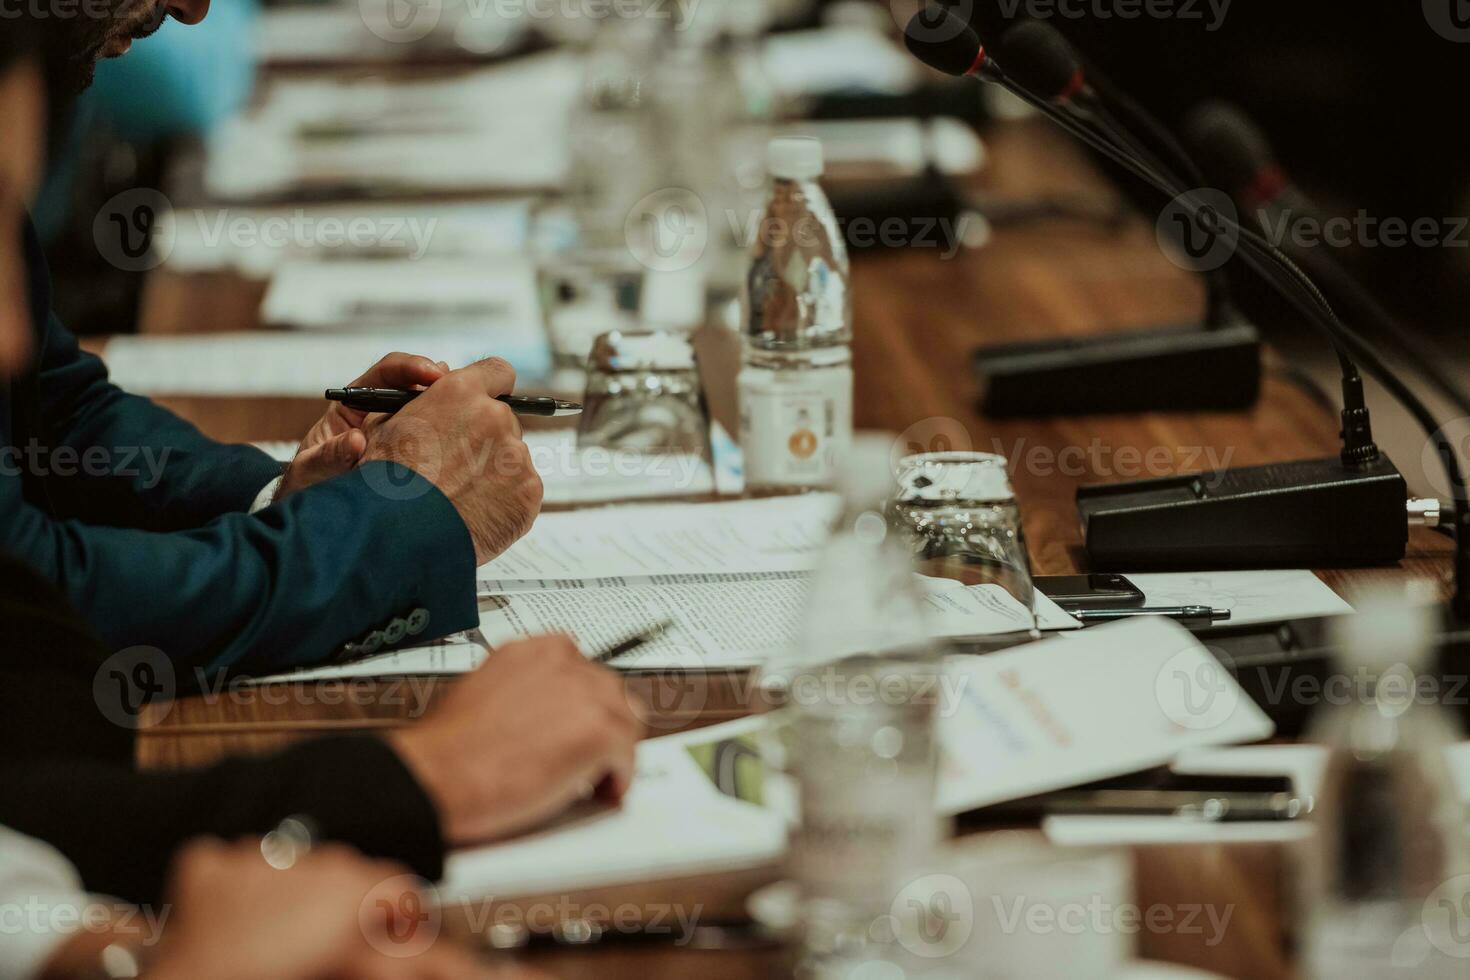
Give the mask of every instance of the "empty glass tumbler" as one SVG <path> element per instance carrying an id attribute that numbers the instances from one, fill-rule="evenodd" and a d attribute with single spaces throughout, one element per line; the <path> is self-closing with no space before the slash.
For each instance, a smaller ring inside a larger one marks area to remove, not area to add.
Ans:
<path id="1" fill-rule="evenodd" d="M 971 586 L 990 585 L 997 586 L 1027 610 L 1035 624 L 1035 593 L 1019 508 L 1008 476 L 1006 458 L 992 453 L 947 452 L 913 455 L 900 460 L 897 493 L 890 506 L 890 521 L 904 532 L 913 551 L 917 571 L 925 575 L 952 579 Z"/>

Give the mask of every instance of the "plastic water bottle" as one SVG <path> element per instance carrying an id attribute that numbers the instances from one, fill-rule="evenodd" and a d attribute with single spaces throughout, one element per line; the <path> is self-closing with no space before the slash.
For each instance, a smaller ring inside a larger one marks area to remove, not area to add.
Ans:
<path id="1" fill-rule="evenodd" d="M 826 487 L 833 482 L 837 464 L 852 438 L 851 305 L 847 251 L 830 204 L 817 182 L 824 169 L 821 143 L 811 138 L 781 138 L 770 141 L 766 162 L 774 184 L 752 245 L 744 299 L 744 364 L 737 381 L 747 490 L 759 492 Z"/>
<path id="2" fill-rule="evenodd" d="M 745 269 L 747 218 L 759 212 L 765 194 L 765 153 L 773 108 L 770 92 L 760 87 L 759 59 L 749 57 L 765 17 L 762 4 L 709 0 L 685 10 L 687 19 L 676 32 L 653 77 L 653 97 L 660 110 L 660 143 L 668 158 L 670 188 L 687 190 L 692 198 L 678 216 L 678 223 L 697 225 L 701 245 L 697 256 L 681 256 L 676 261 L 696 261 L 714 302 L 727 302 L 738 296 Z M 678 195 L 671 194 L 658 210 L 665 211 L 678 202 Z M 666 223 L 674 216 L 664 213 L 660 215 Z"/>
<path id="3" fill-rule="evenodd" d="M 1444 753 L 1456 740 L 1456 722 L 1440 699 L 1445 691 L 1432 669 L 1433 625 L 1430 609 L 1382 599 L 1360 604 L 1360 614 L 1343 622 L 1336 638 L 1348 684 L 1339 686 L 1315 725 L 1317 737 L 1331 748 L 1328 776 L 1315 809 L 1316 833 L 1305 870 L 1305 976 L 1317 980 L 1389 980 L 1402 976 L 1434 980 L 1470 976 L 1470 849 L 1467 845 L 1465 816 Z"/>

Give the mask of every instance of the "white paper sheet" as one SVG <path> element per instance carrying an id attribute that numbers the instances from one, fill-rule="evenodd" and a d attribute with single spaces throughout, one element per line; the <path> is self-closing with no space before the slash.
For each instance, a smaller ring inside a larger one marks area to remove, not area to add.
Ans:
<path id="1" fill-rule="evenodd" d="M 403 344 L 411 345 L 416 334 L 427 331 L 481 332 L 487 346 L 503 345 L 514 351 L 546 343 L 533 269 L 518 257 L 489 260 L 349 260 L 321 263 L 294 263 L 281 268 L 272 279 L 261 309 L 261 323 L 274 327 L 404 334 Z"/>
<path id="2" fill-rule="evenodd" d="M 525 895 L 710 872 L 753 865 L 776 859 L 785 849 L 785 820 L 770 811 L 722 796 L 690 756 L 680 735 L 642 742 L 638 750 L 636 778 L 621 807 L 586 816 L 509 841 L 451 854 L 437 892 L 441 903 L 453 903 L 490 896 Z"/>
<path id="3" fill-rule="evenodd" d="M 959 686 L 952 710 L 941 720 L 941 741 L 944 748 L 940 811 L 952 813 L 1154 767 L 1197 747 L 1258 741 L 1271 735 L 1275 727 L 1212 656 L 1187 630 L 1170 621 L 1147 618 L 1087 630 L 1066 640 L 1055 639 L 978 657 L 951 660 Z"/>
<path id="4" fill-rule="evenodd" d="M 543 515 L 524 538 L 476 572 L 481 594 L 566 580 L 620 577 L 718 574 L 811 570 L 839 504 L 831 494 L 808 494 L 760 500 L 588 510 Z"/>
<path id="5" fill-rule="evenodd" d="M 1047 818 L 1042 829 L 1054 842 L 1065 845 L 1143 845 L 1169 843 L 1291 842 L 1311 836 L 1312 828 L 1308 820 L 1213 823 L 1165 817 L 1071 816 Z M 1170 767 L 1177 772 L 1204 775 L 1283 775 L 1291 777 L 1297 794 L 1315 797 L 1320 793 L 1328 761 L 1327 747 L 1315 744 L 1292 744 L 1203 749 L 1183 754 Z M 1459 798 L 1470 805 L 1470 742 L 1462 742 L 1448 748 L 1445 758 Z"/>
<path id="6" fill-rule="evenodd" d="M 525 11 L 501 7 L 490 16 L 490 9 L 478 0 L 435 0 L 433 24 L 423 24 L 417 11 L 409 15 L 406 27 L 401 12 L 387 2 L 330 3 L 319 5 L 272 6 L 258 11 L 254 52 L 260 62 L 275 65 L 305 65 L 316 69 L 322 65 L 360 64 L 376 67 L 395 62 L 421 63 L 439 58 L 462 58 L 466 55 L 513 54 L 521 37 L 534 23 Z"/>
<path id="7" fill-rule="evenodd" d="M 529 236 L 530 204 L 524 199 L 506 201 L 402 204 L 366 202 L 350 204 L 316 203 L 271 207 L 174 208 L 159 215 L 154 239 L 156 252 L 172 272 L 195 273 L 228 270 L 259 279 L 290 263 L 358 259 L 435 259 L 498 256 L 522 252 Z"/>
<path id="8" fill-rule="evenodd" d="M 782 94 L 791 97 L 806 97 L 838 92 L 857 91 L 899 95 L 913 90 L 923 78 L 919 64 L 888 37 L 864 28 L 836 27 L 776 34 L 767 40 L 764 51 L 764 68 L 772 83 Z"/>
<path id="9" fill-rule="evenodd" d="M 610 579 L 569 581 L 554 590 L 516 592 L 481 599 L 480 630 L 492 647 L 533 635 L 562 631 L 573 636 L 585 651 L 604 649 L 667 619 L 674 627 L 663 636 L 615 662 L 621 668 L 694 669 L 759 665 L 794 644 L 807 602 L 809 573 L 797 571 L 689 576 L 654 584 L 645 579 L 624 585 Z M 1031 618 L 1024 607 L 997 585 L 964 586 L 953 581 L 917 578 L 925 589 L 930 632 L 935 638 L 960 640 L 1029 630 Z M 1065 613 L 1057 610 L 1043 619 L 1044 627 L 1055 629 L 1076 625 Z"/>
<path id="10" fill-rule="evenodd" d="M 408 676 L 458 675 L 472 671 L 484 662 L 487 650 L 477 642 L 461 638 L 446 638 L 440 642 L 397 650 L 341 665 L 334 665 L 254 678 L 241 678 L 239 682 L 246 684 L 262 684 Z"/>
<path id="11" fill-rule="evenodd" d="M 985 165 L 986 149 L 973 128 L 955 119 L 942 117 L 931 120 L 897 117 L 848 120 L 803 120 L 782 126 L 782 135 L 812 137 L 822 141 L 825 166 L 833 174 L 849 173 L 871 177 L 875 175 L 919 177 L 930 164 L 941 173 L 957 177 L 973 175 Z"/>
<path id="12" fill-rule="evenodd" d="M 1232 610 L 1232 619 L 1216 625 L 1221 628 L 1278 620 L 1347 614 L 1353 611 L 1351 606 L 1311 572 L 1306 570 L 1246 570 L 1179 573 L 1131 573 L 1126 576 L 1144 592 L 1148 606 L 1202 605 Z"/>
<path id="13" fill-rule="evenodd" d="M 574 430 L 528 431 L 523 436 L 544 487 L 543 505 L 565 505 L 608 502 L 712 493 L 715 488 L 715 479 L 708 463 L 699 457 L 683 455 L 658 456 L 633 453 L 608 453 L 597 450 L 577 450 Z M 281 462 L 289 462 L 295 455 L 297 443 L 272 441 L 253 444 Z"/>
<path id="14" fill-rule="evenodd" d="M 405 349 L 461 367 L 492 354 L 504 357 L 516 367 L 520 379 L 538 379 L 550 373 L 550 353 L 543 339 L 518 351 L 482 332 L 415 331 L 411 337 L 377 332 L 317 334 L 267 331 L 233 333 L 119 336 L 109 341 L 102 355 L 113 381 L 128 391 L 149 395 L 243 396 L 321 398 L 324 389 L 343 386 L 388 353 Z"/>

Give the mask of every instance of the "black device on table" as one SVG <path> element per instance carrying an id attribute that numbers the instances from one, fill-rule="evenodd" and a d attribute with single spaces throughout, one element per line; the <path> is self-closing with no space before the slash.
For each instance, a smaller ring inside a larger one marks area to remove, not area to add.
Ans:
<path id="1" fill-rule="evenodd" d="M 1144 592 L 1124 576 L 1116 573 L 1094 573 L 1089 574 L 1054 576 L 1038 576 L 1033 581 L 1034 587 L 1066 611 L 1141 607 L 1145 600 Z"/>
<path id="2" fill-rule="evenodd" d="M 952 10 L 936 4 L 915 15 L 904 32 L 909 49 L 933 68 L 954 75 L 972 75 L 999 83 L 1087 145 L 1171 198 L 1183 225 L 1203 234 L 1207 251 L 1223 243 L 1221 258 L 1243 261 L 1325 335 L 1337 354 L 1343 380 L 1342 452 L 1335 458 L 1223 471 L 1205 478 L 1176 478 L 1078 490 L 1078 509 L 1090 563 L 1097 568 L 1307 567 L 1384 564 L 1402 559 L 1408 539 L 1407 484 L 1373 440 L 1359 361 L 1415 419 L 1436 447 L 1455 497 L 1457 587 L 1452 607 L 1461 622 L 1470 623 L 1470 502 L 1457 453 L 1434 414 L 1352 325 L 1342 322 L 1314 282 L 1270 241 L 1191 188 L 1170 165 L 1190 162 L 1172 139 L 1164 161 L 1108 115 L 1107 98 L 1079 106 L 1075 98 L 1087 88 L 1087 76 L 1067 41 L 1052 27 L 1036 20 L 1006 33 L 1003 53 L 1011 74 L 996 62 L 967 23 Z M 1470 409 L 1470 395 L 1452 399 Z"/>

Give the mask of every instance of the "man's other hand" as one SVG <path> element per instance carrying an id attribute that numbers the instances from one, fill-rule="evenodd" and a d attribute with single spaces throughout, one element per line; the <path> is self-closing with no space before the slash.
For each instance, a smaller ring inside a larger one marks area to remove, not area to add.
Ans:
<path id="1" fill-rule="evenodd" d="M 498 648 L 480 669 L 458 680 L 444 701 L 423 722 L 388 736 L 396 751 L 437 805 L 444 835 L 453 847 L 499 838 L 537 826 L 587 796 L 618 803 L 633 779 L 635 746 L 644 733 L 617 673 L 588 661 L 568 637 L 547 635 Z"/>
<path id="2" fill-rule="evenodd" d="M 324 414 L 301 441 L 296 456 L 287 467 L 275 499 L 280 500 L 300 490 L 348 472 L 358 464 L 368 443 L 362 430 L 368 414 L 337 403 L 331 403 Z M 351 387 L 412 388 L 429 386 L 450 372 L 447 365 L 421 356 L 397 352 L 387 355 L 352 383 Z"/>

